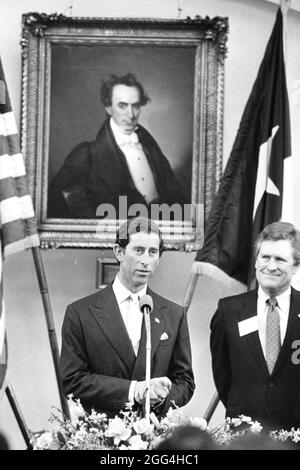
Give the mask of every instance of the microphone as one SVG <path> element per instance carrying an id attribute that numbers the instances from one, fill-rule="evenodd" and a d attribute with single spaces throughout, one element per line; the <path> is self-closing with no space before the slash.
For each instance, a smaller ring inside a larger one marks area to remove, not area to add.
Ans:
<path id="1" fill-rule="evenodd" d="M 153 309 L 153 301 L 151 295 L 145 295 L 140 298 L 139 305 L 140 310 L 143 314 L 144 318 L 146 333 L 146 388 L 145 392 L 146 396 L 145 403 L 145 417 L 148 423 L 150 423 L 150 388 L 151 366 L 151 331 L 150 314 Z"/>
<path id="2" fill-rule="evenodd" d="M 153 301 L 151 296 L 149 295 L 145 295 L 141 297 L 139 301 L 139 305 L 140 311 L 144 314 L 145 312 L 150 314 L 152 312 L 153 308 Z"/>

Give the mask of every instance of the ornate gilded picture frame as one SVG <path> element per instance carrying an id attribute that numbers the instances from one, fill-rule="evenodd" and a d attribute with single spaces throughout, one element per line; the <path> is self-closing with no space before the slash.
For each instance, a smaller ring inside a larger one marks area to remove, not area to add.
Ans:
<path id="1" fill-rule="evenodd" d="M 184 20 L 97 18 L 82 18 L 34 13 L 26 13 L 22 19 L 22 149 L 26 163 L 30 189 L 35 207 L 42 247 L 112 247 L 119 224 L 128 217 L 140 214 L 156 220 L 162 231 L 166 249 L 197 250 L 203 243 L 204 225 L 210 210 L 222 171 L 223 85 L 228 23 L 226 18 L 188 18 Z M 155 197 L 145 205 L 131 169 L 111 128 L 110 106 L 103 101 L 103 85 L 113 76 L 123 76 L 134 76 L 147 94 L 147 105 L 140 106 L 137 130 L 139 147 L 146 158 Z M 131 194 L 138 194 L 137 200 L 129 198 Z M 128 176 L 128 190 L 124 182 Z"/>

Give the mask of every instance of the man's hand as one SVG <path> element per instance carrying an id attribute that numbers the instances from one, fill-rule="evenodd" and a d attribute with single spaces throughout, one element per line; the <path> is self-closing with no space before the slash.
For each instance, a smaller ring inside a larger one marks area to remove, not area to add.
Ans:
<path id="1" fill-rule="evenodd" d="M 142 401 L 143 401 L 146 389 L 146 382 L 144 381 L 139 381 L 135 384 L 134 395 L 134 400 L 138 403 L 142 403 Z"/>
<path id="2" fill-rule="evenodd" d="M 150 392 L 152 392 L 153 396 L 152 398 L 150 393 L 151 400 L 151 404 L 159 402 L 165 399 L 169 393 L 171 388 L 172 384 L 169 378 L 167 377 L 157 377 L 159 378 L 154 378 L 150 380 Z"/>
<path id="3" fill-rule="evenodd" d="M 166 398 L 171 388 L 172 384 L 168 377 L 157 377 L 159 378 L 154 378 L 150 380 L 150 398 L 151 404 L 156 404 L 154 403 L 160 402 Z M 146 394 L 146 381 L 140 381 L 136 383 L 134 394 L 134 398 L 136 402 L 141 403 L 144 401 Z"/>

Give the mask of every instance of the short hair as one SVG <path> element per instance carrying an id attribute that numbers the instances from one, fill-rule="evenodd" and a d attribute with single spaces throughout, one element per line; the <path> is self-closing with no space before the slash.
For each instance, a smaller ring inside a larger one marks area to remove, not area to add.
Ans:
<path id="1" fill-rule="evenodd" d="M 141 106 L 146 105 L 150 100 L 144 89 L 143 85 L 138 81 L 135 75 L 131 73 L 127 73 L 126 75 L 120 76 L 113 74 L 110 75 L 109 78 L 102 80 L 102 83 L 100 91 L 100 97 L 101 101 L 105 107 L 111 106 L 112 102 L 112 94 L 114 86 L 121 84 L 130 87 L 135 87 L 138 89 L 140 97 L 140 102 Z"/>
<path id="2" fill-rule="evenodd" d="M 160 442 L 156 448 L 158 450 L 218 450 L 217 446 L 211 435 L 206 431 L 199 428 L 193 425 L 183 425 L 176 428 L 172 434 Z"/>
<path id="3" fill-rule="evenodd" d="M 156 223 L 155 223 L 150 219 L 138 216 L 130 219 L 123 223 L 120 227 L 116 235 L 116 242 L 121 248 L 125 248 L 129 244 L 131 235 L 135 233 L 143 232 L 148 234 L 153 233 L 159 235 L 159 254 L 161 255 L 164 249 L 164 245 L 161 232 L 159 228 Z"/>
<path id="4" fill-rule="evenodd" d="M 254 250 L 255 258 L 257 258 L 259 252 L 262 244 L 265 241 L 271 241 L 290 240 L 294 253 L 293 253 L 295 265 L 300 265 L 300 231 L 294 227 L 291 223 L 283 222 L 275 222 L 266 226 L 259 235 L 256 241 L 254 246 Z"/>

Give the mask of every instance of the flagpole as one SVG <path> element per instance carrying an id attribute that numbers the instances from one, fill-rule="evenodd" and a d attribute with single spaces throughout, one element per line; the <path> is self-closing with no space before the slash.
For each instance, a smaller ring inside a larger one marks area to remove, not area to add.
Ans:
<path id="1" fill-rule="evenodd" d="M 292 150 L 289 158 L 285 158 L 284 163 L 283 190 L 284 197 L 282 203 L 282 209 L 281 220 L 292 223 L 294 223 L 294 203 L 293 205 L 294 179 L 293 177 L 294 173 L 294 167 L 292 155 Z M 287 70 L 288 48 L 287 20 L 287 14 L 291 4 L 291 0 L 281 0 L 280 5 L 282 16 L 282 21 L 283 51 L 283 55 L 285 64 L 285 68 L 286 80 L 287 78 Z M 288 86 L 287 88 L 287 94 L 289 94 Z"/>
<path id="2" fill-rule="evenodd" d="M 215 392 L 215 393 L 208 406 L 208 407 L 203 416 L 203 417 L 208 424 L 220 400 L 217 392 Z"/>
<path id="3" fill-rule="evenodd" d="M 192 270 L 192 273 L 189 279 L 183 303 L 183 306 L 187 312 L 190 306 L 196 286 L 198 280 L 199 274 L 196 270 Z M 205 412 L 203 416 L 204 419 L 209 423 L 210 420 L 219 402 L 218 392 L 215 392 L 215 393 Z"/>
<path id="4" fill-rule="evenodd" d="M 290 7 L 291 1 L 292 0 L 281 0 L 280 5 L 281 10 L 282 14 L 283 24 L 283 42 L 284 52 L 285 66 L 287 62 L 287 13 Z"/>
<path id="5" fill-rule="evenodd" d="M 5 388 L 5 392 L 12 409 L 21 432 L 27 446 L 28 451 L 33 449 L 31 442 L 31 434 L 28 427 L 26 423 L 20 407 L 18 403 L 12 387 L 9 383 Z"/>
<path id="6" fill-rule="evenodd" d="M 185 295 L 183 303 L 183 307 L 187 310 L 189 309 L 193 296 L 197 282 L 198 278 L 198 274 L 196 272 L 192 272 L 192 273 L 189 279 L 188 284 Z"/>
<path id="7" fill-rule="evenodd" d="M 47 326 L 53 360 L 60 399 L 62 411 L 64 415 L 68 418 L 70 418 L 70 415 L 67 401 L 63 391 L 61 378 L 59 368 L 59 352 L 57 339 L 55 329 L 51 304 L 46 279 L 43 263 L 40 250 L 40 246 L 31 248 L 35 265 L 37 275 L 44 308 L 44 310 Z"/>

